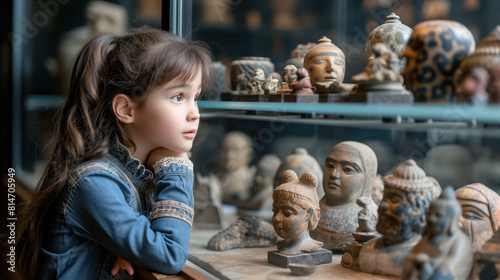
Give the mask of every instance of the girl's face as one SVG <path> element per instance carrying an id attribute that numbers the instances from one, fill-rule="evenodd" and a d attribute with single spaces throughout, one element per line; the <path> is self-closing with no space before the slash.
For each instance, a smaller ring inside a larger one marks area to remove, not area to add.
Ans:
<path id="1" fill-rule="evenodd" d="M 306 230 L 308 229 L 308 222 L 311 217 L 308 212 L 298 205 L 292 202 L 281 199 L 276 199 L 273 204 L 273 215 L 272 220 L 274 228 L 277 234 L 281 237 L 285 239 L 292 239 L 298 236 Z"/>
<path id="2" fill-rule="evenodd" d="M 199 113 L 197 103 L 197 99 L 201 91 L 202 71 L 198 70 L 193 79 L 183 84 L 175 80 L 157 88 L 148 94 L 142 107 L 135 109 L 134 121 L 131 125 L 131 132 L 136 146 L 146 147 L 150 151 L 157 148 L 162 147 L 178 153 L 183 153 L 188 152 L 191 148 L 199 126 Z"/>

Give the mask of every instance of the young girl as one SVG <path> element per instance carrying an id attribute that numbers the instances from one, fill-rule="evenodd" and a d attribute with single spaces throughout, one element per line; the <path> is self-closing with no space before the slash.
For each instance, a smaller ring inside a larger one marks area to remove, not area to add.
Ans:
<path id="1" fill-rule="evenodd" d="M 133 273 L 132 264 L 163 273 L 172 274 L 178 273 L 186 263 L 191 225 L 193 219 L 192 164 L 186 154 L 191 148 L 200 121 L 196 100 L 210 80 L 211 55 L 203 44 L 187 41 L 163 31 L 141 28 L 121 36 L 102 35 L 93 39 L 83 47 L 76 59 L 72 74 L 69 94 L 60 115 L 56 130 L 55 148 L 31 203 L 27 205 L 17 253 L 19 270 L 23 279 L 126 279 Z"/>

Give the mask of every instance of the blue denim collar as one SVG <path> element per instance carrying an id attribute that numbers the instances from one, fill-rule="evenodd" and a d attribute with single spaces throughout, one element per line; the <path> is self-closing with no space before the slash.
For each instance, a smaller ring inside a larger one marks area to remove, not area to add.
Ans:
<path id="1" fill-rule="evenodd" d="M 125 168 L 131 180 L 142 185 L 149 185 L 154 177 L 153 173 L 149 170 L 137 159 L 131 156 L 130 151 L 123 145 L 117 139 L 114 145 L 111 146 L 109 150 L 109 154 L 117 159 Z"/>

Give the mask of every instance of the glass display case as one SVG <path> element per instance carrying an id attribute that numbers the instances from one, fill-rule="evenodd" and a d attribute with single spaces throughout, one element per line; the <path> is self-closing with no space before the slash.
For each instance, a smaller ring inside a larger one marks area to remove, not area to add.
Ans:
<path id="1" fill-rule="evenodd" d="M 40 168 L 49 151 L 55 112 L 65 100 L 65 76 L 69 72 L 62 56 L 72 57 L 67 53 L 76 50 L 92 34 L 92 28 L 117 26 L 122 18 L 122 30 L 147 23 L 165 29 L 189 39 L 204 41 L 209 45 L 216 61 L 221 62 L 226 68 L 223 88 L 230 89 L 230 69 L 232 60 L 244 56 L 269 57 L 280 74 L 292 51 L 297 45 L 316 41 L 325 34 L 347 54 L 346 81 L 353 75 L 362 71 L 366 64 L 364 48 L 368 34 L 392 12 L 398 13 L 403 23 L 411 27 L 426 19 L 444 18 L 459 21 L 470 29 L 478 42 L 496 26 L 496 17 L 493 13 L 500 8 L 499 1 L 473 0 L 456 1 L 442 0 L 397 1 L 393 0 L 352 1 L 340 0 L 325 1 L 241 0 L 137 1 L 127 0 L 107 1 L 113 12 L 102 20 L 89 9 L 95 1 L 24 1 L 13 1 L 13 134 L 12 159 L 19 178 L 31 188 L 36 185 Z M 494 171 L 500 164 L 500 151 L 495 144 L 500 137 L 500 111 L 495 107 L 478 108 L 462 105 L 446 105 L 434 106 L 422 104 L 399 106 L 354 104 L 297 104 L 199 101 L 202 119 L 199 133 L 192 151 L 192 157 L 198 172 L 205 174 L 218 163 L 220 139 L 226 132 L 238 130 L 251 136 L 254 147 L 253 165 L 265 154 L 274 153 L 283 159 L 294 147 L 305 147 L 322 165 L 327 152 L 339 141 L 350 140 L 367 143 L 379 154 L 379 174 L 386 175 L 401 161 L 412 158 L 443 185 L 458 187 L 471 182 L 481 182 L 495 190 L 500 191 L 500 178 Z M 451 148 L 436 158 L 436 165 L 426 164 L 430 153 L 442 146 Z M 446 171 L 448 175 L 440 179 L 439 171 Z"/>

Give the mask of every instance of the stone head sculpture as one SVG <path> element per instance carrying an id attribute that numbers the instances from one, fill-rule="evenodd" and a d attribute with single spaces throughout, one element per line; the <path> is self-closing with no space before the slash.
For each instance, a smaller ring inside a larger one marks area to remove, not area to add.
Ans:
<path id="1" fill-rule="evenodd" d="M 384 195 L 378 210 L 379 219 L 376 228 L 379 233 L 383 235 L 383 239 L 386 246 L 394 245 L 400 243 L 418 241 L 425 226 L 428 208 L 431 200 L 434 187 L 433 181 L 428 178 L 423 170 L 412 160 L 408 160 L 404 164 L 397 168 L 393 174 L 384 178 Z"/>
<path id="2" fill-rule="evenodd" d="M 464 26 L 457 22 L 449 20 L 430 20 L 416 25 L 404 51 L 401 56 L 407 60 L 405 69 L 400 73 L 403 75 L 405 87 L 414 93 L 416 102 L 448 103 L 454 100 L 455 96 L 455 85 L 454 81 L 456 72 L 461 62 L 475 50 L 475 41 L 470 31 Z"/>
<path id="3" fill-rule="evenodd" d="M 362 196 L 370 196 L 372 187 L 377 174 L 377 159 L 375 154 L 371 148 L 364 144 L 352 141 L 346 141 L 335 145 L 329 153 L 325 161 L 325 168 L 323 174 L 323 186 L 325 193 L 325 200 L 327 205 L 340 207 L 351 204 L 355 204 L 357 199 Z"/>
<path id="4" fill-rule="evenodd" d="M 489 240 L 493 236 L 494 232 L 498 230 L 500 226 L 500 197 L 496 192 L 485 186 L 479 183 L 474 183 L 456 190 L 456 196 L 462 207 L 462 216 L 460 222 L 460 227 L 469 235 L 474 251 L 481 249 L 485 242 Z"/>
<path id="5" fill-rule="evenodd" d="M 449 185 L 443 192 L 441 196 L 432 201 L 429 208 L 427 225 L 422 240 L 418 242 L 409 254 L 405 261 L 402 275 L 402 279 L 468 279 L 473 263 L 473 252 L 467 236 L 459 227 L 459 220 L 461 216 L 461 208 L 456 198 L 453 188 Z"/>
<path id="6" fill-rule="evenodd" d="M 334 85 L 340 86 L 343 82 L 345 74 L 346 60 L 343 51 L 331 42 L 333 41 L 324 36 L 318 40 L 318 44 L 309 51 L 304 58 L 304 68 L 306 68 L 310 75 L 312 85 L 316 87 L 316 92 L 331 92 L 328 86 L 333 84 Z"/>
<path id="7" fill-rule="evenodd" d="M 252 142 L 249 136 L 241 132 L 237 131 L 233 131 L 226 134 L 222 140 L 222 144 L 220 157 L 220 161 L 223 169 L 230 172 L 239 169 L 239 168 L 248 166 L 252 158 L 253 153 L 253 149 Z"/>
<path id="8" fill-rule="evenodd" d="M 315 229 L 319 220 L 319 201 L 316 190 L 318 183 L 317 177 L 312 173 L 307 172 L 301 175 L 300 181 L 296 174 L 293 170 L 288 170 L 283 173 L 283 184 L 275 188 L 273 192 L 273 214 L 272 222 L 277 234 L 285 240 L 277 243 L 278 253 L 285 254 L 298 254 L 304 252 L 313 252 L 322 247 L 322 243 L 315 240 L 309 236 L 309 232 Z"/>

